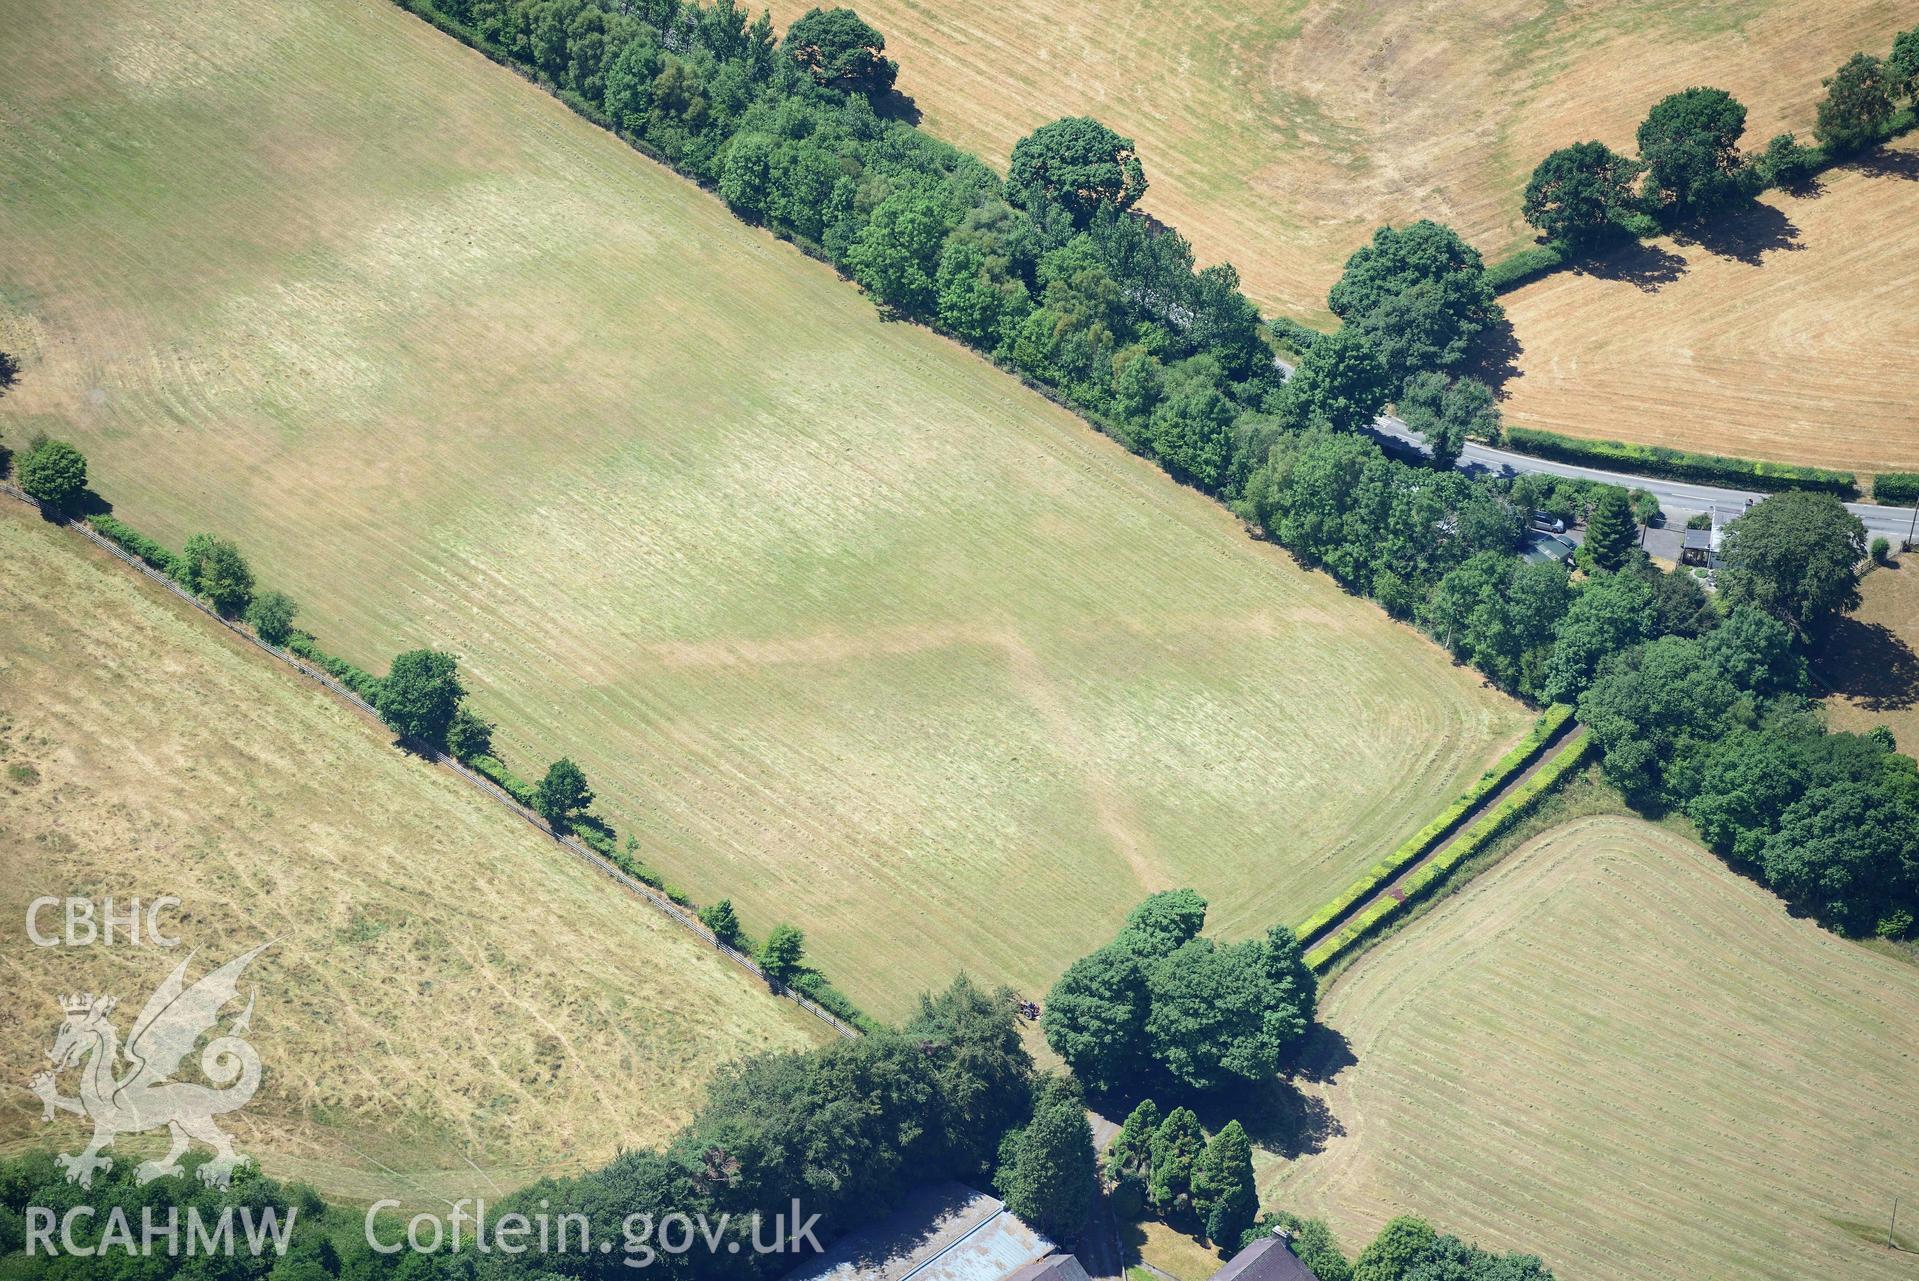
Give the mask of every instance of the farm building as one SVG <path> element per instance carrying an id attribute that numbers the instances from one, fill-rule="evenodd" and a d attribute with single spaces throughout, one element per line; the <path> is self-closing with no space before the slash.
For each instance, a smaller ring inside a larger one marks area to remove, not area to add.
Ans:
<path id="1" fill-rule="evenodd" d="M 910 1276 L 915 1281 L 1013 1281 L 1085 1281 L 1085 1274 L 1073 1260 L 1070 1276 L 1062 1273 L 1054 1242 L 1022 1222 L 993 1196 L 951 1182 L 923 1187 L 910 1194 L 897 1210 L 871 1225 L 841 1239 L 820 1256 L 787 1275 L 786 1281 L 903 1281 Z"/>
<path id="2" fill-rule="evenodd" d="M 1243 1248 L 1212 1277 L 1209 1281 L 1318 1281 L 1316 1274 L 1294 1254 L 1282 1229 L 1275 1229 L 1273 1234 L 1262 1238 Z"/>

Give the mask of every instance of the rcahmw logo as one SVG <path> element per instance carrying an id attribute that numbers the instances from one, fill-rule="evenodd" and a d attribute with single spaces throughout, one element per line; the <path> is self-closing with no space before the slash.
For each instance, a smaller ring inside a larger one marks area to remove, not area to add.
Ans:
<path id="1" fill-rule="evenodd" d="M 224 1206 L 210 1225 L 197 1206 L 188 1206 L 183 1217 L 178 1206 L 142 1206 L 138 1233 L 124 1208 L 115 1206 L 107 1212 L 97 1241 L 91 1240 L 90 1226 L 98 1216 L 95 1207 L 82 1205 L 57 1216 L 50 1207 L 27 1207 L 25 1255 L 99 1257 L 119 1253 L 135 1257 L 232 1256 L 242 1252 L 257 1259 L 271 1249 L 277 1256 L 285 1253 L 297 1214 L 297 1207 L 288 1207 L 283 1216 L 277 1207 Z"/>

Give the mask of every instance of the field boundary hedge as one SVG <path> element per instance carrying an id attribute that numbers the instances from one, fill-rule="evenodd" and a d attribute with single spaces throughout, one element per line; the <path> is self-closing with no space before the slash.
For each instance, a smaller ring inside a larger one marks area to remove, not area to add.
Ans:
<path id="1" fill-rule="evenodd" d="M 719 939 L 696 915 L 663 892 L 637 878 L 573 835 L 553 831 L 532 809 L 498 783 L 446 753 L 433 752 L 430 759 L 519 817 L 535 830 L 583 860 L 611 880 L 642 899 L 730 961 L 767 984 L 769 990 L 820 1019 L 842 1037 L 859 1037 L 860 1029 L 791 986 L 772 981 L 750 956 Z M 341 679 L 290 650 L 270 644 L 241 623 L 227 618 L 146 559 L 145 551 L 164 548 L 113 517 L 91 517 L 114 531 L 113 537 L 84 520 L 49 513 L 43 505 L 13 485 L 0 480 L 0 491 L 71 529 L 164 588 L 239 637 L 312 680 L 384 728 L 384 723 L 370 701 Z M 122 544 L 121 539 L 137 540 L 138 552 Z"/>
<path id="2" fill-rule="evenodd" d="M 1429 852 L 1440 841 L 1452 833 L 1478 807 L 1526 769 L 1569 723 L 1575 710 L 1568 704 L 1554 704 L 1542 714 L 1524 739 L 1492 765 L 1480 779 L 1422 829 L 1295 928 L 1302 945 L 1310 945 L 1382 885 Z"/>
<path id="3" fill-rule="evenodd" d="M 1482 851 L 1491 841 L 1508 830 L 1572 771 L 1584 764 L 1595 743 L 1590 735 L 1583 734 L 1566 746 L 1511 795 L 1481 816 L 1464 834 L 1441 853 L 1407 877 L 1402 897 L 1383 895 L 1346 923 L 1337 933 L 1306 952 L 1305 960 L 1310 968 L 1321 973 L 1334 962 L 1350 954 L 1357 944 L 1370 938 L 1385 923 L 1398 916 L 1448 876 L 1456 866 Z"/>
<path id="4" fill-rule="evenodd" d="M 1535 428 L 1511 426 L 1506 429 L 1503 444 L 1518 452 L 1575 464 L 1590 465 L 1607 469 L 1625 469 L 1669 479 L 1732 484 L 1768 491 L 1807 489 L 1831 493 L 1844 498 L 1857 498 L 1859 491 L 1856 474 L 1820 468 L 1682 451 L 1669 447 L 1573 437 Z"/>
<path id="5" fill-rule="evenodd" d="M 1873 477 L 1872 496 L 1876 502 L 1898 506 L 1908 506 L 1919 504 L 1919 472 L 1884 472 Z"/>

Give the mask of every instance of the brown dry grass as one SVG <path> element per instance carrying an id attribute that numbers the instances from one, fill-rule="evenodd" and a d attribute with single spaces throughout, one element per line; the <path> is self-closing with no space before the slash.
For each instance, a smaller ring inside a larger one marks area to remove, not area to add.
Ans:
<path id="1" fill-rule="evenodd" d="M 1767 194 L 1752 214 L 1720 224 L 1702 242 L 1662 240 L 1631 248 L 1586 273 L 1561 273 L 1526 286 L 1505 300 L 1520 345 L 1519 374 L 1506 383 L 1508 416 L 1517 423 L 1575 434 L 1870 472 L 1919 469 L 1919 275 L 1919 138 L 1909 136 L 1885 152 L 1830 173 L 1814 195 Z"/>
<path id="2" fill-rule="evenodd" d="M 1364 1243 L 1394 1214 L 1412 1212 L 1489 1247 L 1537 1252 L 1559 1276 L 1604 1281 L 1800 1278 L 1911 1279 L 1916 1256 L 1883 1249 L 1890 1200 L 1919 1201 L 1919 969 L 1791 917 L 1774 897 L 1687 840 L 1633 818 L 1581 817 L 1532 840 L 1410 929 L 1383 942 L 1338 979 L 1323 1002 L 1323 1019 L 1347 1038 L 1356 1061 L 1317 1087 L 1338 1126 L 1322 1152 L 1263 1169 L 1264 1202 L 1328 1216 L 1350 1249 Z"/>
<path id="3" fill-rule="evenodd" d="M 816 1044 L 824 1028 L 451 775 L 392 750 L 385 733 L 82 542 L 0 502 L 0 976 L 0 1148 L 73 1141 L 73 1129 L 41 1126 L 39 1104 L 25 1088 L 60 1021 L 55 996 L 81 990 L 118 994 L 123 1034 L 148 993 L 193 948 L 192 977 L 269 938 L 279 942 L 248 970 L 259 993 L 251 1037 L 266 1067 L 262 1091 L 232 1128 L 270 1172 L 297 1175 L 345 1197 L 419 1199 L 487 1190 L 607 1160 L 619 1146 L 659 1143 L 688 1116 L 717 1065 L 759 1050 Z M 23 927 L 28 903 L 42 894 L 157 898 L 177 894 L 182 949 L 30 946 Z"/>
<path id="4" fill-rule="evenodd" d="M 1249 7 L 1210 0 L 963 3 L 959 0 L 862 0 L 857 9 L 882 30 L 901 68 L 900 89 L 915 99 L 932 131 L 1003 163 L 1020 136 L 1062 114 L 1092 114 L 1138 141 L 1153 186 L 1144 206 L 1188 234 L 1204 261 L 1232 260 L 1263 306 L 1304 316 L 1318 314 L 1342 262 L 1380 224 L 1432 216 L 1450 223 L 1492 256 L 1526 240 L 1518 199 L 1531 166 L 1552 148 L 1587 137 L 1626 147 L 1648 106 L 1662 95 L 1702 82 L 1726 87 L 1751 107 L 1750 134 L 1759 143 L 1780 130 L 1809 131 L 1820 79 L 1857 49 L 1882 53 L 1912 16 L 1904 0 L 1706 0 L 1677 6 L 1660 0 L 1499 0 L 1471 5 L 1455 0 L 1287 0 Z M 783 25 L 811 6 L 812 0 L 776 0 L 773 16 Z"/>
<path id="5" fill-rule="evenodd" d="M 322 642 L 373 671 L 420 643 L 452 649 L 510 764 L 531 775 L 564 753 L 584 766 L 611 821 L 700 902 L 731 895 L 754 935 L 790 919 L 823 969 L 876 1014 L 896 1014 L 959 970 L 1037 991 L 1106 937 L 1147 890 L 1191 883 L 1215 902 L 1214 928 L 1244 934 L 1305 914 L 1411 831 L 1524 729 L 1527 713 L 1416 633 L 1247 537 L 1231 516 L 951 343 L 915 326 L 882 323 L 856 290 L 533 89 L 383 0 L 112 0 L 90 7 L 28 0 L 29 20 L 1 25 L 0 170 L 0 314 L 36 336 L 0 421 L 13 444 L 37 426 L 76 440 L 119 515 L 175 547 L 198 528 L 238 539 L 264 581 L 295 594 Z"/>
<path id="6" fill-rule="evenodd" d="M 1838 626 L 1814 658 L 1814 675 L 1832 692 L 1824 701 L 1829 723 L 1836 729 L 1860 733 L 1882 724 L 1892 730 L 1903 753 L 1919 756 L 1919 553 L 1897 557 L 1893 565 L 1872 568 L 1861 585 L 1862 605 Z"/>

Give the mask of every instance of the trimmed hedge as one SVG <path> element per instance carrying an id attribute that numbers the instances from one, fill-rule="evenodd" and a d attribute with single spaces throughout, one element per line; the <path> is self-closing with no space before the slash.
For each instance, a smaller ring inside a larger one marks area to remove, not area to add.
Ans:
<path id="1" fill-rule="evenodd" d="M 1455 829 L 1468 813 L 1525 769 L 1570 720 L 1575 709 L 1565 704 L 1555 704 L 1540 716 L 1525 738 L 1495 763 L 1477 782 L 1410 839 L 1295 928 L 1301 943 L 1309 944 L 1342 915 L 1427 852 Z"/>
<path id="2" fill-rule="evenodd" d="M 1877 502 L 1903 506 L 1919 503 L 1919 472 L 1886 472 L 1876 476 L 1873 481 L 1872 496 Z"/>
<path id="3" fill-rule="evenodd" d="M 1584 764 L 1595 743 L 1589 734 L 1560 752 L 1512 795 L 1481 817 L 1456 843 L 1407 878 L 1404 898 L 1381 897 L 1345 925 L 1338 933 L 1307 952 L 1305 959 L 1308 966 L 1318 972 L 1343 955 L 1449 875 L 1456 866 L 1475 855 L 1525 815 L 1570 772 Z"/>
<path id="4" fill-rule="evenodd" d="M 1496 293 L 1507 292 L 1560 267 L 1568 260 L 1565 252 L 1556 242 L 1523 249 L 1493 263 L 1486 268 L 1485 277 Z"/>
<path id="5" fill-rule="evenodd" d="M 1675 479 L 1739 485 L 1766 491 L 1804 489 L 1828 492 L 1848 499 L 1858 495 L 1857 477 L 1852 473 L 1804 466 L 1697 453 L 1656 446 L 1577 438 L 1532 428 L 1507 427 L 1504 444 L 1519 452 L 1560 461 L 1604 468 L 1622 468 L 1643 474 Z"/>

